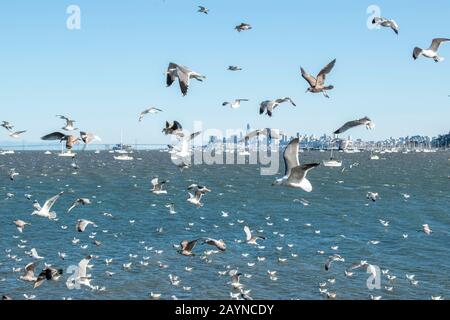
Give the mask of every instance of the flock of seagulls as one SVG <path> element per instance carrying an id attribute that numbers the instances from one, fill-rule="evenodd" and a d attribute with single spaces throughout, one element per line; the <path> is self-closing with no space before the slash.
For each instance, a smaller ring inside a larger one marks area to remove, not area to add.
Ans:
<path id="1" fill-rule="evenodd" d="M 285 167 L 284 176 L 274 181 L 271 186 L 297 188 L 309 193 L 313 191 L 313 185 L 307 178 L 309 171 L 321 165 L 316 162 L 301 164 L 299 157 L 299 138 L 291 140 L 284 150 L 283 155 Z M 191 258 L 199 256 L 201 260 L 210 263 L 212 254 L 226 254 L 228 249 L 224 240 L 210 237 L 199 237 L 192 240 L 183 240 L 174 247 L 179 255 Z M 66 150 L 71 150 L 77 142 L 82 142 L 85 146 L 100 139 L 96 134 L 80 131 L 78 136 L 69 132 L 80 130 L 73 125 L 77 122 L 64 115 L 56 115 L 66 124 L 60 129 L 67 133 L 56 131 L 41 137 L 45 141 L 58 141 L 65 144 Z M 35 271 L 43 257 L 39 256 L 34 247 L 29 254 L 35 261 L 26 265 L 19 280 L 33 283 L 33 288 L 37 289 L 47 281 L 58 281 L 63 275 L 63 270 L 47 264 L 36 277 Z M 205 76 L 185 66 L 171 62 L 165 74 L 167 88 L 177 81 L 182 95 L 187 96 L 192 78 L 200 82 L 206 80 Z M 176 120 L 170 122 L 166 121 L 162 134 L 176 136 L 182 145 L 178 148 L 171 145 L 171 152 L 175 157 L 183 159 L 190 158 L 191 154 L 190 144 L 201 132 L 186 135 L 180 122 Z M 308 84 L 307 93 L 321 93 L 324 97 L 329 98 L 328 92 L 334 89 L 333 85 L 326 84 L 326 78 L 335 67 L 336 58 L 329 63 L 314 77 L 301 68 L 301 75 Z M 229 296 L 233 299 L 252 300 L 251 291 L 240 281 L 251 278 L 251 274 L 246 274 L 228 265 L 225 271 L 219 271 L 219 276 L 229 276 L 232 291 Z M 32 201 L 34 210 L 30 215 L 54 221 L 58 220 L 57 213 L 51 209 L 65 192 L 61 192 L 48 199 L 41 207 L 37 200 Z M 253 246 L 260 249 L 265 247 L 259 243 L 270 240 L 263 234 L 263 230 L 252 230 L 246 224 L 243 229 L 244 240 L 236 240 L 237 244 Z M 207 187 L 196 183 L 187 187 L 187 202 L 198 208 L 205 206 L 201 200 L 213 191 Z M 87 271 L 94 256 L 88 255 L 78 263 L 77 283 L 100 291 L 104 289 L 92 285 L 92 277 Z M 444 59 L 437 54 L 440 44 L 450 40 L 445 38 L 435 38 L 428 49 L 415 48 L 413 52 L 414 59 L 423 56 L 440 62 Z M 286 102 L 295 107 L 296 103 L 288 96 L 279 99 L 262 101 L 259 106 L 259 113 L 272 117 L 275 109 Z M 375 125 L 369 117 L 348 121 L 333 133 L 338 135 L 358 126 L 364 126 L 368 129 L 374 129 Z M 346 269 L 345 276 L 352 277 L 356 271 L 363 270 L 370 274 L 376 275 L 375 266 L 363 260 Z M 151 181 L 150 193 L 159 196 L 168 194 L 166 187 L 171 181 L 154 177 Z M 275 139 L 279 138 L 280 133 L 268 128 L 248 132 L 246 140 L 262 135 Z M 372 24 L 390 28 L 398 35 L 400 26 L 393 20 L 378 17 L 373 19 Z M 85 219 L 76 219 L 75 229 L 79 234 L 98 227 L 93 221 Z M 93 203 L 90 198 L 76 198 L 67 209 L 67 215 Z M 335 299 L 338 293 L 327 290 L 326 285 L 335 283 L 336 279 L 330 279 L 319 285 L 319 292 L 329 299 Z M 345 262 L 345 258 L 336 253 L 326 259 L 324 269 L 329 271 L 334 263 Z M 9 121 L 3 121 L 1 126 L 8 131 L 11 138 L 18 138 L 27 131 L 14 131 L 14 127 Z M 137 121 L 142 122 L 147 115 L 161 113 L 164 109 L 149 107 L 140 113 Z M 28 222 L 19 219 L 12 221 L 20 234 L 24 233 L 25 229 L 33 225 Z M 230 102 L 223 102 L 221 106 L 228 106 L 233 109 L 238 109 L 243 101 L 248 103 L 249 99 L 236 99 Z M 253 30 L 249 23 L 241 23 L 234 28 L 238 32 Z M 171 286 L 178 286 L 181 281 L 179 276 L 170 274 L 169 278 Z M 378 193 L 370 191 L 365 197 L 374 203 L 380 199 Z M 278 275 L 277 270 L 267 270 L 270 281 L 277 281 Z M 20 174 L 12 168 L 9 172 L 9 180 L 14 181 Z M 428 224 L 423 224 L 421 231 L 430 236 L 433 232 Z M 165 205 L 171 215 L 176 214 L 174 202 Z M 406 278 L 413 285 L 419 285 L 414 275 L 407 274 Z M 134 266 L 133 262 L 121 264 L 124 271 L 132 270 Z M 210 12 L 208 8 L 199 5 L 198 12 L 207 16 Z M 149 292 L 149 299 L 161 299 L 161 293 Z M 397 278 L 387 270 L 384 274 L 391 283 Z M 230 65 L 227 70 L 235 72 L 242 71 L 242 67 Z M 163 251 L 145 246 L 145 250 L 160 255 Z M 90 236 L 97 247 L 103 243 L 94 239 L 96 234 L 92 232 Z M 139 264 L 147 267 L 149 257 L 143 257 Z M 288 262 L 287 258 L 279 257 L 277 261 L 280 265 Z M 168 265 L 158 260 L 158 268 L 167 269 Z M 62 261 L 67 258 L 67 253 L 57 252 Z M 383 227 L 389 227 L 389 221 L 379 219 Z M 113 263 L 113 259 L 109 258 L 104 260 L 107 266 Z M 71 244 L 78 245 L 80 240 L 74 237 Z M 305 206 L 309 205 L 308 200 L 297 200 Z M 378 300 L 383 297 L 371 295 L 371 300 Z M 266 257 L 257 257 L 257 262 L 264 262 Z M 223 212 L 221 216 L 225 219 L 229 217 L 229 213 Z M 115 273 L 107 270 L 108 277 L 113 277 Z M 185 271 L 192 272 L 194 268 L 186 266 Z M 34 299 L 34 295 L 23 295 L 27 299 Z M 332 246 L 330 250 L 337 251 L 340 246 Z M 442 296 L 433 296 L 432 300 L 440 300 Z M 376 245 L 380 241 L 372 240 L 369 244 Z M 130 254 L 130 259 L 136 259 L 138 255 Z M 189 223 L 186 230 L 190 230 L 194 223 Z M 129 220 L 130 225 L 135 225 L 136 220 Z M 191 287 L 183 287 L 183 291 L 190 291 Z M 268 216 L 267 226 L 273 225 Z M 163 233 L 164 229 L 160 227 L 156 232 Z M 284 238 L 279 231 L 273 234 Z M 249 261 L 248 266 L 252 267 L 256 264 Z M 104 213 L 105 217 L 112 217 L 112 214 Z M 291 253 L 291 257 L 298 257 L 297 253 Z M 284 247 L 277 247 L 277 251 L 282 251 Z M 5 294 L 4 300 L 12 299 Z M 321 230 L 315 230 L 315 234 L 319 235 Z M 206 250 L 200 253 L 199 246 Z M 183 162 L 183 168 L 190 167 Z M 244 223 L 244 220 L 237 220 L 237 223 Z M 326 254 L 323 250 L 318 254 Z M 13 198 L 12 194 L 6 198 Z M 62 230 L 68 226 L 61 226 Z M 287 246 L 292 249 L 293 244 Z"/>

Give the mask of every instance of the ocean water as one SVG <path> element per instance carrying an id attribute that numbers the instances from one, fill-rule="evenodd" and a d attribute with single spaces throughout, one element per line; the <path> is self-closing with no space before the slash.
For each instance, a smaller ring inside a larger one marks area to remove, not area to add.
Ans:
<path id="1" fill-rule="evenodd" d="M 313 192 L 270 186 L 275 176 L 261 176 L 257 165 L 201 165 L 182 171 L 172 164 L 167 153 L 155 151 L 141 151 L 134 154 L 135 160 L 131 162 L 116 162 L 109 153 L 79 152 L 76 161 L 80 169 L 75 171 L 70 165 L 73 160 L 35 152 L 23 152 L 0 157 L 0 227 L 0 294 L 7 294 L 16 299 L 24 299 L 23 294 L 35 295 L 37 299 L 149 299 L 149 292 L 162 293 L 162 299 L 170 299 L 174 295 L 180 299 L 230 299 L 230 277 L 218 275 L 219 270 L 236 269 L 252 278 L 242 277 L 241 282 L 254 299 L 326 299 L 319 291 L 319 283 L 335 278 L 335 284 L 327 283 L 328 290 L 337 293 L 337 299 L 369 299 L 371 294 L 386 299 L 430 299 L 431 295 L 450 298 L 450 286 L 448 260 L 450 253 L 450 152 L 397 154 L 384 154 L 379 161 L 369 161 L 369 153 L 341 154 L 345 169 L 320 167 L 311 171 L 308 176 L 314 188 Z M 22 268 L 33 259 L 24 253 L 34 247 L 44 259 L 39 264 L 42 269 L 45 262 L 66 270 L 89 254 L 99 256 L 91 261 L 92 285 L 107 288 L 103 292 L 84 287 L 78 290 L 69 290 L 66 285 L 67 273 L 57 282 L 46 282 L 35 290 L 32 283 L 17 280 L 21 273 L 13 272 L 13 268 Z M 180 256 L 172 245 L 191 238 L 212 237 L 226 241 L 227 252 L 208 255 L 209 263 L 202 259 L 203 251 L 214 248 L 199 244 L 194 250 L 196 257 Z M 366 283 L 369 274 L 357 269 L 353 277 L 345 277 L 344 270 L 360 260 L 366 260 L 397 277 L 391 284 L 385 275 L 381 275 L 381 289 L 369 290 Z M 61 191 L 65 192 L 53 208 L 60 220 L 54 221 L 31 215 L 34 204 L 23 195 L 30 194 L 41 203 Z M 213 191 L 202 199 L 204 206 L 199 209 L 187 202 L 187 187 L 192 183 L 204 184 Z M 155 195 L 150 192 L 150 181 L 155 175 L 167 181 L 168 195 Z M 246 244 L 243 229 L 246 225 L 268 239 L 259 241 L 261 248 Z M 326 153 L 306 152 L 300 154 L 301 162 L 321 161 L 329 157 Z M 93 202 L 90 206 L 78 207 L 68 214 L 67 208 L 78 197 L 90 198 Z M 98 227 L 89 226 L 83 234 L 75 230 L 76 221 L 81 218 L 93 221 Z M 328 255 L 339 253 L 346 262 L 335 262 L 328 272 L 323 268 Z M 21 235 L 11 222 L 19 218 L 32 224 Z M 367 191 L 379 192 L 380 199 L 375 202 L 366 200 Z M 20 174 L 15 181 L 8 180 L 7 171 L 14 167 Z M 434 232 L 430 236 L 418 231 L 426 222 Z M 169 280 L 169 273 L 181 279 L 180 286 L 173 286 Z M 406 279 L 405 274 L 414 274 L 418 283 L 415 287 Z M 277 280 L 273 282 L 267 274 L 268 270 L 277 270 Z M 171 215 L 165 205 L 172 201 L 177 214 Z M 90 236 L 93 231 L 102 245 L 97 247 Z M 148 257 L 149 266 L 140 266 L 143 257 Z M 131 270 L 123 270 L 122 264 L 132 262 Z M 65 261 L 59 258 L 58 251 L 67 253 Z M 378 219 L 389 221 L 389 227 L 382 226 Z M 19 248 L 20 240 L 26 240 L 26 248 Z M 75 237 L 81 240 L 76 246 L 70 241 Z M 106 258 L 115 260 L 108 266 L 104 263 Z M 169 265 L 166 269 L 159 268 L 159 262 Z M 6 193 L 14 193 L 14 198 L 6 199 Z M 393 292 L 386 291 L 385 286 L 393 286 Z M 186 266 L 194 268 L 191 272 L 184 271 Z M 285 263 L 279 263 L 278 258 L 288 259 Z M 228 212 L 228 217 L 222 217 L 222 211 Z M 266 261 L 258 261 L 257 257 L 265 257 Z M 105 271 L 115 272 L 111 278 Z M 368 241 L 380 241 L 375 246 Z M 163 233 L 155 232 L 162 226 Z M 104 216 L 105 211 L 114 217 Z M 358 161 L 358 166 L 348 167 Z M 7 256 L 17 256 L 16 261 Z"/>

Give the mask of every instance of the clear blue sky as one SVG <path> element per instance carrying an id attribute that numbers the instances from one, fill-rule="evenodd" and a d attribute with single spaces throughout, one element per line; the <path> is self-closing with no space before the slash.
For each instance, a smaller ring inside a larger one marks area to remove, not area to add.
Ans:
<path id="1" fill-rule="evenodd" d="M 317 134 L 330 133 L 345 121 L 365 116 L 371 117 L 378 126 L 371 133 L 360 127 L 351 132 L 353 138 L 374 139 L 417 134 L 435 135 L 450 131 L 450 44 L 444 44 L 439 52 L 448 59 L 439 64 L 427 59 L 412 60 L 411 54 L 414 46 L 428 47 L 433 37 L 450 37 L 450 1 L 373 1 L 209 0 L 149 0 L 109 1 L 102 0 L 46 1 L 15 0 L 2 3 L 0 13 L 0 35 L 2 46 L 0 53 L 0 120 L 10 120 L 19 129 L 29 129 L 24 139 L 29 142 L 37 141 L 43 135 L 62 126 L 55 114 L 65 114 L 77 120 L 77 127 L 99 134 L 105 142 L 118 142 L 122 128 L 127 142 L 163 143 L 169 140 L 160 133 L 165 120 L 178 120 L 189 130 L 195 120 L 203 120 L 207 127 L 220 129 L 244 127 L 248 121 L 254 127 L 271 127 L 284 129 L 291 134 L 297 132 Z M 188 66 L 208 77 L 204 83 L 193 83 L 187 96 L 182 97 L 177 86 L 166 88 L 164 72 L 170 61 Z M 315 74 L 335 57 L 338 63 L 327 81 L 335 86 L 328 100 L 321 95 L 304 94 L 308 84 L 299 76 L 300 65 Z M 398 38 L 390 29 L 370 30 L 366 27 L 367 16 L 366 9 L 371 4 L 379 5 L 383 16 L 395 19 L 401 27 Z M 291 96 L 298 106 L 281 105 L 272 119 L 258 115 L 258 105 L 262 100 Z M 66 29 L 66 8 L 73 3 L 82 9 L 81 30 L 71 31 Z M 165 113 L 148 116 L 141 124 L 137 122 L 139 113 L 148 106 L 162 107 Z M 222 107 L 221 102 L 235 98 L 250 98 L 250 102 L 235 110 Z M 254 30 L 238 33 L 232 28 L 242 22 L 250 23 Z M 197 5 L 206 5 L 211 11 L 208 16 L 197 13 Z M 241 65 L 245 71 L 235 73 L 226 71 L 228 65 Z M 9 140 L 7 133 L 1 130 L 0 140 Z"/>

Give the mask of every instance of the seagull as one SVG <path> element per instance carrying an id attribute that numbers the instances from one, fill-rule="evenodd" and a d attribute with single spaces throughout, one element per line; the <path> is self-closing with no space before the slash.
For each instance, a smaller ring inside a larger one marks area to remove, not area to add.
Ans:
<path id="1" fill-rule="evenodd" d="M 379 194 L 375 192 L 369 192 L 366 194 L 366 198 L 373 201 L 374 202 L 378 200 L 379 196 Z"/>
<path id="2" fill-rule="evenodd" d="M 58 281 L 63 273 L 63 269 L 56 269 L 51 267 L 47 267 L 40 273 L 36 280 L 34 284 L 35 289 L 42 285 L 45 280 L 54 281 Z"/>
<path id="3" fill-rule="evenodd" d="M 12 131 L 14 127 L 10 122 L 6 121 L 2 121 L 2 124 L 0 126 L 4 127 L 7 130 L 11 132 Z"/>
<path id="4" fill-rule="evenodd" d="M 6 295 L 3 295 L 2 298 L 3 301 L 9 301 L 13 300 L 10 296 Z"/>
<path id="5" fill-rule="evenodd" d="M 281 185 L 296 188 L 300 188 L 307 192 L 312 192 L 312 186 L 310 182 L 306 177 L 308 171 L 320 165 L 319 163 L 313 163 L 302 165 L 300 165 L 298 154 L 299 150 L 299 138 L 294 138 L 288 145 L 285 150 L 283 155 L 285 164 L 285 176 L 282 178 L 276 180 L 272 185 Z"/>
<path id="6" fill-rule="evenodd" d="M 225 102 L 221 105 L 224 106 L 231 105 L 229 106 L 233 109 L 236 109 L 240 107 L 241 106 L 241 102 L 245 101 L 249 101 L 249 99 L 236 99 L 232 102 Z"/>
<path id="7" fill-rule="evenodd" d="M 33 215 L 38 215 L 38 216 L 47 218 L 51 220 L 53 220 L 57 217 L 55 212 L 51 211 L 50 211 L 53 206 L 55 203 L 64 192 L 60 192 L 59 194 L 54 196 L 49 199 L 44 203 L 43 207 L 41 207 L 39 203 L 35 200 L 33 205 L 35 209 L 32 214 Z"/>
<path id="8" fill-rule="evenodd" d="M 66 131 L 71 131 L 78 130 L 78 128 L 75 128 L 74 125 L 75 120 L 72 120 L 65 116 L 61 115 L 57 115 L 55 116 L 61 119 L 66 121 L 66 125 L 61 128 Z"/>
<path id="9" fill-rule="evenodd" d="M 197 206 L 198 207 L 202 207 L 203 203 L 200 202 L 203 195 L 207 193 L 211 192 L 211 190 L 203 186 L 200 186 L 196 184 L 193 184 L 188 187 L 188 190 L 193 192 L 194 193 L 189 192 L 189 197 L 187 201 Z"/>
<path id="10" fill-rule="evenodd" d="M 67 211 L 67 213 L 69 213 L 76 207 L 80 205 L 90 205 L 91 203 L 90 199 L 84 198 L 79 198 L 75 200 Z"/>
<path id="11" fill-rule="evenodd" d="M 384 227 L 388 227 L 389 225 L 389 221 L 387 221 L 380 219 L 379 221 Z"/>
<path id="12" fill-rule="evenodd" d="M 19 131 L 13 132 L 10 133 L 9 136 L 16 139 L 20 138 L 20 135 L 28 131 L 24 130 L 23 131 Z"/>
<path id="13" fill-rule="evenodd" d="M 316 78 L 315 78 L 309 74 L 302 68 L 301 69 L 301 73 L 303 78 L 308 82 L 310 86 L 307 90 L 306 92 L 318 93 L 322 92 L 325 97 L 329 98 L 328 93 L 327 95 L 326 91 L 334 89 L 334 86 L 330 85 L 331 86 L 325 86 L 325 83 L 326 75 L 330 73 L 334 66 L 336 61 L 336 59 L 332 61 L 320 71 Z"/>
<path id="14" fill-rule="evenodd" d="M 260 105 L 259 113 L 262 114 L 266 111 L 266 114 L 270 117 L 272 117 L 273 112 L 275 108 L 279 106 L 282 103 L 289 102 L 294 106 L 296 106 L 292 99 L 288 97 L 278 99 L 274 100 L 269 100 L 263 101 Z"/>
<path id="15" fill-rule="evenodd" d="M 10 169 L 9 172 L 9 177 L 11 181 L 14 181 L 14 177 L 19 175 L 20 174 L 16 172 L 14 168 L 12 169 Z"/>
<path id="16" fill-rule="evenodd" d="M 41 140 L 47 141 L 52 140 L 59 140 L 60 142 L 65 141 L 66 141 L 66 147 L 69 151 L 70 150 L 74 147 L 72 146 L 77 143 L 80 139 L 72 135 L 66 135 L 62 133 L 58 132 L 55 132 L 51 133 L 42 137 L 41 136 Z"/>
<path id="17" fill-rule="evenodd" d="M 36 267 L 38 264 L 38 262 L 33 262 L 35 263 L 29 263 L 29 264 L 25 266 L 25 274 L 19 277 L 20 280 L 31 282 L 35 282 L 37 279 L 37 278 L 34 273 L 34 271 Z"/>
<path id="18" fill-rule="evenodd" d="M 187 137 L 183 135 L 183 137 L 181 141 L 181 148 L 179 151 L 175 151 L 174 156 L 176 158 L 182 158 L 180 159 L 186 158 L 191 156 L 190 146 L 190 142 L 195 139 L 195 138 L 201 134 L 201 132 L 196 132 Z"/>
<path id="19" fill-rule="evenodd" d="M 90 261 L 92 260 L 93 256 L 89 255 L 83 259 L 79 262 L 78 267 L 78 276 L 76 280 L 77 284 L 86 286 L 91 287 L 90 280 L 91 282 L 91 275 L 87 275 L 87 269 Z"/>
<path id="20" fill-rule="evenodd" d="M 26 225 L 30 225 L 31 227 L 31 224 L 21 220 L 15 220 L 13 223 L 15 224 L 17 228 L 20 233 L 23 233 L 23 231 Z"/>
<path id="21" fill-rule="evenodd" d="M 335 254 L 331 256 L 326 260 L 325 266 L 325 270 L 327 271 L 331 268 L 331 264 L 336 261 L 342 262 L 346 261 L 340 256 L 341 255 Z"/>
<path id="22" fill-rule="evenodd" d="M 207 14 L 209 13 L 209 9 L 206 9 L 208 8 L 202 6 L 198 6 L 199 10 L 196 12 Z"/>
<path id="23" fill-rule="evenodd" d="M 166 82 L 168 87 L 170 87 L 177 77 L 178 79 L 181 91 L 184 97 L 186 95 L 189 87 L 189 82 L 191 78 L 195 79 L 199 81 L 203 81 L 206 77 L 196 72 L 192 71 L 188 68 L 184 66 L 179 65 L 175 63 L 170 63 L 167 70 L 166 75 L 167 73 L 167 78 Z"/>
<path id="24" fill-rule="evenodd" d="M 192 251 L 195 247 L 199 239 L 198 239 L 190 241 L 186 240 L 181 241 L 180 246 L 180 247 L 182 249 L 178 250 L 178 253 L 184 256 L 192 256 L 196 255 L 192 253 Z"/>
<path id="25" fill-rule="evenodd" d="M 34 248 L 32 248 L 29 253 L 29 255 L 33 258 L 37 260 L 41 260 L 45 258 L 41 256 L 38 256 L 40 255 L 36 252 L 38 251 Z"/>
<path id="26" fill-rule="evenodd" d="M 91 224 L 95 227 L 97 226 L 92 221 L 81 219 L 80 218 L 77 222 L 76 226 L 76 230 L 81 233 L 82 232 L 84 232 L 87 226 Z"/>
<path id="27" fill-rule="evenodd" d="M 387 19 L 382 17 L 376 17 L 372 20 L 372 24 L 384 27 L 388 27 L 390 28 L 398 35 L 399 30 L 399 26 L 398 25 L 395 21 L 391 19 Z"/>
<path id="28" fill-rule="evenodd" d="M 236 30 L 239 32 L 248 30 L 252 29 L 252 26 L 249 24 L 245 23 L 241 23 L 241 24 L 235 27 L 235 31 Z"/>
<path id="29" fill-rule="evenodd" d="M 143 118 L 148 114 L 156 114 L 163 111 L 163 110 L 157 108 L 151 107 L 141 112 L 139 118 L 139 122 L 142 122 Z"/>
<path id="30" fill-rule="evenodd" d="M 94 141 L 101 141 L 101 138 L 96 135 L 92 133 L 89 133 L 82 131 L 80 133 L 81 142 L 82 140 L 86 145 L 89 144 Z"/>
<path id="31" fill-rule="evenodd" d="M 169 123 L 167 120 L 166 123 L 165 128 L 161 131 L 167 135 L 174 135 L 178 136 L 183 137 L 184 135 L 182 131 L 182 125 L 177 121 L 172 122 L 174 123 Z"/>
<path id="32" fill-rule="evenodd" d="M 375 125 L 370 118 L 366 117 L 356 120 L 350 121 L 344 124 L 344 125 L 334 132 L 334 134 L 339 134 L 343 133 L 348 130 L 354 127 L 360 126 L 361 125 L 365 125 L 367 130 L 376 128 L 375 127 Z"/>
<path id="33" fill-rule="evenodd" d="M 266 240 L 266 238 L 261 236 L 252 236 L 252 234 L 250 228 L 247 226 L 245 226 L 244 229 L 244 231 L 246 235 L 246 241 L 248 244 L 257 245 L 258 245 L 257 242 L 258 239 L 265 240 Z"/>
<path id="34" fill-rule="evenodd" d="M 413 57 L 415 61 L 421 55 L 425 57 L 434 59 L 435 62 L 441 62 L 445 59 L 444 58 L 439 56 L 437 52 L 441 43 L 444 42 L 450 41 L 450 39 L 448 38 L 436 38 L 432 40 L 431 46 L 427 49 L 422 49 L 418 47 L 415 47 L 413 51 Z"/>
<path id="35" fill-rule="evenodd" d="M 281 136 L 281 132 L 280 131 L 275 129 L 266 128 L 264 129 L 257 129 L 246 134 L 246 135 L 244 138 L 245 141 L 249 140 L 255 137 L 257 137 L 261 135 L 265 135 L 270 140 L 274 139 L 275 140 L 279 140 Z"/>
<path id="36" fill-rule="evenodd" d="M 167 182 L 168 184 L 168 181 L 163 181 L 159 182 L 159 179 L 156 177 L 151 180 L 152 187 L 151 192 L 158 195 L 163 194 L 167 194 L 167 190 L 163 190 L 164 187 Z"/>
<path id="37" fill-rule="evenodd" d="M 172 214 L 176 214 L 175 207 L 174 203 L 171 203 L 164 206 L 169 209 L 169 213 Z"/>
<path id="38" fill-rule="evenodd" d="M 227 70 L 230 71 L 242 71 L 243 69 L 241 67 L 237 66 L 229 66 Z"/>
<path id="39" fill-rule="evenodd" d="M 237 273 L 237 272 L 232 275 L 231 276 L 231 284 L 234 289 L 241 289 L 243 286 L 244 285 L 240 283 L 240 277 L 244 274 L 240 273 Z"/>
<path id="40" fill-rule="evenodd" d="M 206 238 L 202 241 L 206 244 L 214 246 L 219 250 L 223 252 L 226 251 L 226 246 L 224 241 L 220 239 L 221 240 L 218 240 L 210 238 Z"/>
<path id="41" fill-rule="evenodd" d="M 426 234 L 429 235 L 433 232 L 428 224 L 424 224 L 422 227 L 422 231 Z"/>

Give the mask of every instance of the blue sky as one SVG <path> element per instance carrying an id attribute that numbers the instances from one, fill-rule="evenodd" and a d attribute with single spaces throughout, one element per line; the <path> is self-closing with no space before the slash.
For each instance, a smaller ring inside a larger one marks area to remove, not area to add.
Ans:
<path id="1" fill-rule="evenodd" d="M 28 1 L 18 0 L 2 3 L 0 13 L 0 35 L 2 42 L 0 65 L 0 120 L 12 121 L 18 129 L 30 130 L 23 138 L 28 142 L 38 141 L 39 137 L 62 126 L 55 114 L 65 114 L 77 120 L 78 128 L 97 133 L 107 143 L 119 142 L 121 128 L 127 143 L 164 143 L 169 140 L 160 133 L 165 120 L 179 120 L 187 129 L 191 129 L 195 120 L 203 120 L 205 128 L 242 128 L 249 122 L 254 127 L 270 127 L 283 129 L 291 134 L 297 132 L 317 134 L 330 133 L 345 121 L 365 116 L 371 117 L 377 125 L 376 130 L 368 132 L 363 128 L 354 129 L 350 134 L 355 138 L 374 139 L 417 134 L 435 135 L 449 131 L 450 107 L 450 44 L 444 44 L 439 52 L 448 59 L 439 64 L 427 59 L 412 60 L 411 53 L 415 46 L 428 47 L 433 37 L 450 37 L 450 2 L 436 0 L 432 5 L 423 1 L 323 1 L 213 0 L 193 1 L 189 0 L 71 1 Z M 187 97 L 182 97 L 177 86 L 166 88 L 164 72 L 170 61 L 188 66 L 208 77 L 204 83 L 193 82 Z M 314 74 L 335 57 L 338 61 L 327 81 L 335 86 L 328 100 L 321 95 L 305 94 L 307 84 L 300 76 L 300 66 Z M 372 4 L 379 5 L 383 16 L 395 19 L 401 27 L 398 37 L 389 29 L 370 30 L 366 27 L 367 7 Z M 289 95 L 297 104 L 297 109 L 285 104 L 276 110 L 273 119 L 258 115 L 258 106 L 261 101 Z M 66 7 L 76 3 L 81 9 L 81 30 L 71 31 L 66 29 Z M 139 113 L 148 106 L 161 107 L 165 112 L 147 117 L 141 124 L 137 122 Z M 235 98 L 251 99 L 237 110 L 222 107 L 221 103 Z M 254 30 L 238 33 L 232 28 L 242 22 L 250 23 Z M 197 13 L 197 5 L 204 5 L 212 10 L 208 16 Z M 245 71 L 235 73 L 226 71 L 228 65 L 241 65 Z M 10 138 L 1 130 L 0 141 Z"/>

